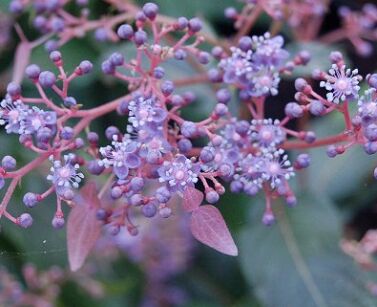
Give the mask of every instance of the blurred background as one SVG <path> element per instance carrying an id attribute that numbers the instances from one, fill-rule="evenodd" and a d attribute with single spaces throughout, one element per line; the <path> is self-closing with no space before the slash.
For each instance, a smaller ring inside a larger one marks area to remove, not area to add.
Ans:
<path id="1" fill-rule="evenodd" d="M 239 256 L 235 258 L 223 255 L 196 242 L 189 233 L 185 214 L 178 212 L 167 220 L 140 221 L 140 235 L 134 238 L 123 232 L 114 238 L 105 235 L 98 244 L 95 251 L 82 269 L 75 274 L 68 271 L 65 230 L 52 230 L 51 222 L 54 212 L 54 200 L 45 202 L 33 210 L 34 226 L 24 231 L 2 218 L 0 226 L 0 306 L 222 306 L 249 307 L 276 306 L 288 307 L 317 306 L 377 306 L 377 277 L 374 267 L 364 266 L 344 251 L 345 244 L 359 240 L 371 229 L 377 228 L 377 184 L 372 175 L 377 159 L 365 155 L 360 147 L 332 160 L 328 159 L 324 149 L 311 150 L 312 166 L 292 180 L 299 201 L 296 208 L 284 208 L 283 204 L 275 204 L 278 223 L 271 227 L 264 227 L 260 221 L 264 206 L 262 198 L 225 194 L 218 205 L 239 247 Z M 82 39 L 73 40 L 61 48 L 67 70 L 71 72 L 81 60 L 87 59 L 95 63 L 95 72 L 74 82 L 70 89 L 71 95 L 84 102 L 87 109 L 125 94 L 127 88 L 119 81 L 100 73 L 100 64 L 111 53 L 117 50 L 127 54 L 128 43 L 110 44 L 97 42 L 92 34 Z M 267 113 L 274 118 L 282 118 L 285 104 L 294 99 L 293 79 L 299 75 L 309 75 L 313 68 L 329 69 L 328 54 L 334 49 L 343 51 L 352 67 L 357 67 L 362 75 L 376 71 L 377 47 L 369 57 L 360 57 L 348 42 L 340 42 L 336 45 L 325 45 L 315 41 L 302 43 L 295 41 L 288 26 L 281 29 L 288 50 L 307 49 L 312 52 L 313 59 L 310 65 L 282 82 L 279 95 L 267 102 Z M 206 21 L 206 30 L 219 37 L 228 37 L 235 33 L 232 23 L 224 17 L 224 9 L 229 6 L 242 7 L 242 2 L 228 0 L 159 0 L 160 11 L 166 15 L 191 17 L 198 16 Z M 6 85 L 11 78 L 15 50 L 19 41 L 13 27 L 15 20 L 7 11 L 9 0 L 0 0 L 0 95 L 4 97 Z M 34 174 L 25 178 L 10 205 L 14 216 L 25 211 L 21 198 L 26 191 L 41 190 L 47 186 L 43 174 Z M 202 118 L 215 104 L 212 90 L 203 84 L 192 87 L 198 97 L 194 106 L 187 112 L 193 120 Z M 332 1 L 320 32 L 327 33 L 341 25 L 337 10 L 342 6 L 360 10 L 365 1 Z M 342 130 L 342 118 L 331 115 L 321 119 L 310 119 L 308 127 L 322 137 Z M 29 153 L 20 149 L 17 138 L 9 136 L 0 131 L 0 156 L 11 153 L 21 165 L 30 160 Z M 110 123 L 119 127 L 125 127 L 125 119 L 112 113 L 96 121 L 90 128 L 101 134 Z M 33 50 L 31 61 L 46 69 L 54 69 L 43 47 Z M 30 25 L 32 16 L 26 13 L 17 19 L 29 39 L 39 37 Z M 98 16 L 112 12 L 108 5 L 99 0 L 90 2 L 91 15 Z M 262 34 L 269 29 L 271 19 L 264 14 L 250 34 Z M 175 64 L 168 68 L 170 75 L 187 75 L 193 72 L 183 64 Z M 23 85 L 25 96 L 35 94 L 31 82 L 25 81 Z M 142 4 L 146 1 L 135 1 Z"/>

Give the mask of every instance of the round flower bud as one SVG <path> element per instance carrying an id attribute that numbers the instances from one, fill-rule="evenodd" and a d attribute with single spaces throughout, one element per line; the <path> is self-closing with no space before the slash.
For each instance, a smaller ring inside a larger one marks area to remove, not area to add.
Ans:
<path id="1" fill-rule="evenodd" d="M 96 40 L 100 42 L 104 42 L 108 40 L 108 34 L 106 29 L 104 28 L 99 28 L 94 32 L 94 36 Z"/>
<path id="2" fill-rule="evenodd" d="M 336 156 L 338 154 L 336 148 L 337 147 L 333 145 L 329 145 L 331 146 L 328 146 L 326 150 L 326 155 L 327 153 L 328 157 L 332 158 Z"/>
<path id="3" fill-rule="evenodd" d="M 220 60 L 224 51 L 222 47 L 219 46 L 215 46 L 211 51 L 212 56 L 219 60 L 219 58 Z"/>
<path id="4" fill-rule="evenodd" d="M 140 23 L 142 23 L 146 21 L 147 19 L 147 18 L 144 13 L 145 12 L 140 11 L 136 13 L 135 20 Z"/>
<path id="5" fill-rule="evenodd" d="M 111 191 L 111 197 L 114 199 L 118 199 L 123 195 L 123 191 L 122 190 L 119 186 L 116 186 L 112 188 Z"/>
<path id="6" fill-rule="evenodd" d="M 285 200 L 286 200 L 286 204 L 290 207 L 294 207 L 297 203 L 297 200 L 295 196 L 294 195 L 290 195 L 288 196 L 287 196 Z"/>
<path id="7" fill-rule="evenodd" d="M 84 147 L 85 143 L 83 139 L 81 138 L 76 138 L 74 143 L 75 147 L 75 149 L 79 149 Z"/>
<path id="8" fill-rule="evenodd" d="M 69 140 L 73 138 L 74 136 L 74 131 L 72 127 L 66 126 L 65 128 L 64 126 L 60 133 L 60 137 L 64 140 Z"/>
<path id="9" fill-rule="evenodd" d="M 97 145 L 99 141 L 99 137 L 97 133 L 95 132 L 89 132 L 87 135 L 88 142 L 92 145 Z"/>
<path id="10" fill-rule="evenodd" d="M 285 113 L 288 117 L 293 118 L 297 118 L 302 117 L 304 113 L 302 107 L 298 104 L 295 102 L 289 102 L 285 107 Z"/>
<path id="11" fill-rule="evenodd" d="M 193 33 L 199 32 L 202 28 L 202 21 L 201 23 L 200 19 L 196 18 L 193 18 L 189 20 L 188 25 L 189 30 Z"/>
<path id="12" fill-rule="evenodd" d="M 333 51 L 332 53 L 331 51 L 329 58 L 332 63 L 336 64 L 341 61 L 343 61 L 343 56 L 341 52 L 337 51 Z"/>
<path id="13" fill-rule="evenodd" d="M 62 57 L 61 53 L 58 51 L 52 51 L 49 56 L 50 60 L 54 62 L 57 62 L 61 61 Z"/>
<path id="14" fill-rule="evenodd" d="M 159 7 L 154 3 L 149 2 L 144 5 L 142 9 L 145 16 L 149 18 L 150 20 L 154 20 L 158 13 Z"/>
<path id="15" fill-rule="evenodd" d="M 146 32 L 142 30 L 138 30 L 137 32 L 136 30 L 134 37 L 134 41 L 137 46 L 140 46 L 146 43 L 148 38 Z"/>
<path id="16" fill-rule="evenodd" d="M 190 140 L 186 138 L 183 138 L 179 140 L 177 146 L 178 144 L 178 149 L 183 153 L 188 153 L 192 148 L 192 144 Z"/>
<path id="17" fill-rule="evenodd" d="M 39 196 L 36 194 L 31 192 L 27 192 L 23 197 L 23 202 L 27 208 L 33 208 L 39 201 Z"/>
<path id="18" fill-rule="evenodd" d="M 265 212 L 262 218 L 262 223 L 267 226 L 271 226 L 275 221 L 275 217 L 272 212 Z"/>
<path id="19" fill-rule="evenodd" d="M 89 61 L 87 60 L 85 60 L 81 62 L 78 67 L 79 67 L 80 70 L 82 74 L 87 74 L 91 72 L 93 68 L 93 64 Z"/>
<path id="20" fill-rule="evenodd" d="M 106 138 L 109 140 L 113 140 L 113 137 L 118 135 L 119 133 L 119 129 L 117 127 L 113 126 L 109 126 L 105 131 Z"/>
<path id="21" fill-rule="evenodd" d="M 124 58 L 122 54 L 118 52 L 116 52 L 112 54 L 111 55 L 109 59 L 110 63 L 114 66 L 119 66 L 123 65 L 124 62 Z"/>
<path id="22" fill-rule="evenodd" d="M 63 102 L 65 107 L 69 108 L 73 107 L 77 105 L 77 102 L 75 98 L 73 97 L 66 97 Z"/>
<path id="23" fill-rule="evenodd" d="M 375 154 L 377 151 L 377 142 L 366 142 L 363 146 L 365 152 L 370 155 Z"/>
<path id="24" fill-rule="evenodd" d="M 182 60 L 186 59 L 187 56 L 187 52 L 185 50 L 181 49 L 177 49 L 174 53 L 174 58 L 177 60 Z"/>
<path id="25" fill-rule="evenodd" d="M 323 114 L 323 111 L 324 113 L 326 109 L 324 105 L 321 101 L 317 100 L 312 100 L 314 101 L 311 101 L 309 108 L 310 113 L 315 116 L 319 116 Z"/>
<path id="26" fill-rule="evenodd" d="M 235 180 L 233 181 L 232 181 L 230 185 L 230 189 L 232 193 L 238 193 L 242 192 L 243 188 L 243 186 L 242 182 Z"/>
<path id="27" fill-rule="evenodd" d="M 171 196 L 171 194 L 169 190 L 164 186 L 158 188 L 155 193 L 156 199 L 157 199 L 159 203 L 166 203 L 170 200 Z"/>
<path id="28" fill-rule="evenodd" d="M 188 25 L 188 19 L 185 17 L 179 17 L 178 20 L 177 24 L 178 28 L 178 30 L 184 30 Z"/>
<path id="29" fill-rule="evenodd" d="M 213 204 L 217 202 L 218 202 L 219 198 L 219 194 L 216 191 L 212 190 L 206 193 L 206 201 L 211 204 Z"/>
<path id="30" fill-rule="evenodd" d="M 101 68 L 103 72 L 104 73 L 108 75 L 114 74 L 115 72 L 115 68 L 113 64 L 108 60 L 104 61 L 101 65 Z"/>
<path id="31" fill-rule="evenodd" d="M 50 40 L 46 42 L 44 46 L 46 51 L 49 52 L 51 52 L 58 49 L 58 42 L 54 40 Z"/>
<path id="32" fill-rule="evenodd" d="M 313 131 L 309 131 L 305 133 L 305 137 L 304 138 L 305 142 L 309 143 L 313 143 L 316 139 L 316 136 L 314 132 Z"/>
<path id="33" fill-rule="evenodd" d="M 210 59 L 210 54 L 207 52 L 201 51 L 197 56 L 197 58 L 199 62 L 200 63 L 204 65 L 209 63 Z"/>
<path id="34" fill-rule="evenodd" d="M 228 109 L 227 105 L 226 105 L 222 103 L 218 103 L 215 107 L 214 113 L 219 116 L 224 116 L 228 113 Z"/>
<path id="35" fill-rule="evenodd" d="M 252 39 L 248 36 L 245 36 L 241 37 L 238 43 L 239 48 L 243 51 L 247 51 L 251 49 L 252 45 Z"/>
<path id="36" fill-rule="evenodd" d="M 25 73 L 28 78 L 34 80 L 38 79 L 40 72 L 41 72 L 40 67 L 34 64 L 30 64 L 32 65 L 27 66 L 25 70 Z"/>
<path id="37" fill-rule="evenodd" d="M 372 74 L 367 76 L 367 81 L 369 85 L 370 86 L 376 89 L 377 89 L 377 74 Z"/>
<path id="38" fill-rule="evenodd" d="M 136 206 L 138 206 L 142 204 L 143 202 L 143 198 L 141 194 L 135 194 L 131 196 L 129 200 L 131 205 Z"/>
<path id="39" fill-rule="evenodd" d="M 182 135 L 188 138 L 192 137 L 196 135 L 198 131 L 195 123 L 190 121 L 184 121 L 181 126 L 181 131 Z"/>
<path id="40" fill-rule="evenodd" d="M 157 210 L 156 206 L 152 203 L 148 203 L 142 207 L 142 212 L 144 216 L 150 218 L 156 215 Z"/>
<path id="41" fill-rule="evenodd" d="M 11 171 L 15 169 L 16 167 L 16 159 L 14 157 L 7 155 L 8 156 L 4 156 L 1 163 L 2 163 L 2 167 L 7 171 Z"/>
<path id="42" fill-rule="evenodd" d="M 164 76 L 165 74 L 165 70 L 161 67 L 160 66 L 156 67 L 153 71 L 153 74 L 154 78 L 158 79 L 162 79 Z"/>
<path id="43" fill-rule="evenodd" d="M 30 214 L 26 213 L 22 213 L 17 219 L 17 224 L 23 228 L 28 228 L 32 225 L 33 221 L 33 220 Z"/>
<path id="44" fill-rule="evenodd" d="M 102 208 L 98 209 L 96 212 L 96 216 L 97 220 L 103 221 L 106 220 L 106 219 L 108 215 L 106 210 Z"/>
<path id="45" fill-rule="evenodd" d="M 207 147 L 204 147 L 201 151 L 200 156 L 199 156 L 201 161 L 204 163 L 206 163 L 210 162 L 214 159 L 214 155 L 212 151 Z"/>
<path id="46" fill-rule="evenodd" d="M 143 188 L 145 183 L 143 178 L 139 177 L 135 177 L 131 179 L 130 186 L 132 191 L 137 192 L 141 191 Z"/>
<path id="47" fill-rule="evenodd" d="M 56 80 L 56 78 L 54 74 L 52 72 L 48 71 L 44 71 L 42 72 L 41 72 L 38 79 L 40 84 L 44 87 L 46 88 L 51 87 L 55 84 Z"/>
<path id="48" fill-rule="evenodd" d="M 172 81 L 168 80 L 164 81 L 161 85 L 161 89 L 162 93 L 166 96 L 169 96 L 174 90 L 174 83 Z"/>
<path id="49" fill-rule="evenodd" d="M 167 218 L 171 216 L 172 212 L 171 208 L 167 207 L 165 207 L 159 210 L 159 215 L 164 218 Z"/>
<path id="50" fill-rule="evenodd" d="M 210 81 L 214 83 L 222 82 L 223 77 L 222 76 L 221 72 L 217 69 L 213 68 L 209 70 L 207 74 Z"/>
<path id="51" fill-rule="evenodd" d="M 216 92 L 216 98 L 219 103 L 227 104 L 230 100 L 231 98 L 231 94 L 229 90 L 227 89 L 221 89 Z"/>
<path id="52" fill-rule="evenodd" d="M 377 125 L 373 123 L 364 128 L 364 136 L 370 141 L 377 141 Z"/>
<path id="53" fill-rule="evenodd" d="M 10 82 L 7 86 L 7 93 L 12 97 L 18 97 L 21 93 L 21 89 L 20 85 L 14 82 Z"/>
<path id="54" fill-rule="evenodd" d="M 105 168 L 101 162 L 100 164 L 100 160 L 92 160 L 88 162 L 87 167 L 88 172 L 93 175 L 99 175 L 103 172 Z"/>
<path id="55" fill-rule="evenodd" d="M 65 222 L 64 217 L 60 216 L 55 216 L 53 219 L 51 225 L 52 223 L 53 228 L 58 229 L 60 229 L 64 227 Z"/>
<path id="56" fill-rule="evenodd" d="M 117 34 L 120 38 L 125 40 L 128 39 L 132 38 L 132 37 L 134 33 L 133 29 L 130 25 L 126 24 L 124 24 L 120 26 L 117 31 Z"/>
<path id="57" fill-rule="evenodd" d="M 120 225 L 118 224 L 113 224 L 115 225 L 111 225 L 108 227 L 108 231 L 110 235 L 115 236 L 119 234 L 120 230 Z"/>
<path id="58" fill-rule="evenodd" d="M 22 1 L 18 0 L 14 0 L 10 2 L 9 7 L 9 11 L 14 14 L 18 14 L 22 13 L 24 9 L 24 5 L 23 5 Z"/>
<path id="59" fill-rule="evenodd" d="M 309 155 L 304 153 L 305 154 L 302 154 L 298 155 L 294 164 L 295 168 L 299 169 L 306 168 L 310 165 L 310 157 Z"/>
<path id="60" fill-rule="evenodd" d="M 237 10 L 233 7 L 227 7 L 224 12 L 225 17 L 229 19 L 236 19 L 238 15 Z"/>
<path id="61" fill-rule="evenodd" d="M 298 53 L 298 57 L 300 58 L 302 66 L 303 65 L 307 65 L 311 58 L 311 56 L 310 52 L 306 50 L 303 50 Z"/>
<path id="62" fill-rule="evenodd" d="M 304 91 L 305 88 L 308 84 L 306 80 L 302 78 L 297 78 L 295 81 L 295 89 L 300 92 Z"/>

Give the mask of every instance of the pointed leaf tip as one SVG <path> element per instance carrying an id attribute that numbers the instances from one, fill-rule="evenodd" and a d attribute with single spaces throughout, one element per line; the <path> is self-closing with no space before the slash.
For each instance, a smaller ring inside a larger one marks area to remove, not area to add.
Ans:
<path id="1" fill-rule="evenodd" d="M 238 256 L 238 249 L 220 212 L 217 208 L 211 205 L 205 205 L 198 208 L 192 212 L 190 223 L 190 228 L 193 235 L 197 240 L 208 246 L 213 248 L 218 251 L 227 255 L 234 256 Z"/>
<path id="2" fill-rule="evenodd" d="M 193 187 L 187 187 L 184 192 L 183 195 L 183 206 L 186 212 L 191 212 L 195 210 L 199 207 L 202 202 L 204 198 L 204 196 L 202 192 Z"/>
<path id="3" fill-rule="evenodd" d="M 89 183 L 83 187 L 79 195 L 75 199 L 76 206 L 71 211 L 68 217 L 67 226 L 67 237 L 68 257 L 71 270 L 76 271 L 81 268 L 90 252 L 93 248 L 101 233 L 101 224 L 96 217 L 96 209 L 99 205 L 100 201 L 97 196 L 97 191 L 94 183 Z"/>

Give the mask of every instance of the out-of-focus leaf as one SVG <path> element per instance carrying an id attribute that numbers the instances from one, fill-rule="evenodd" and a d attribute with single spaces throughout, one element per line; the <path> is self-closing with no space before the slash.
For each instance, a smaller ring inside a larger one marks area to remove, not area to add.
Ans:
<path id="1" fill-rule="evenodd" d="M 339 155 L 334 158 L 329 158 L 326 153 L 326 148 L 324 147 L 313 149 L 309 151 L 311 158 L 311 164 L 307 171 L 310 190 L 316 193 L 325 193 L 335 199 L 342 198 L 355 192 L 365 185 L 372 176 L 375 165 L 375 157 L 367 155 L 364 151 L 361 145 L 356 145 L 349 149 L 344 154 Z M 322 138 L 333 134 L 340 133 L 344 128 L 344 121 L 341 114 L 332 114 L 324 118 L 317 120 L 309 129 L 316 132 L 317 138 Z M 356 104 L 351 104 L 350 108 L 352 114 L 355 112 Z"/>
<path id="2" fill-rule="evenodd" d="M 13 74 L 12 80 L 17 83 L 20 84 L 23 78 L 24 73 L 25 69 L 29 63 L 31 54 L 32 48 L 31 44 L 28 42 L 20 42 L 20 43 L 17 48 L 14 61 Z"/>
<path id="3" fill-rule="evenodd" d="M 263 212 L 263 206 L 255 206 L 253 212 L 249 227 L 245 228 L 240 239 L 241 243 L 240 254 L 242 267 L 259 300 L 266 306 L 279 306 L 332 307 L 375 306 L 375 300 L 367 291 L 360 272 L 352 260 L 342 253 L 338 245 L 341 231 L 338 216 L 331 203 L 325 199 L 320 199 L 306 194 L 299 197 L 300 205 L 296 208 L 288 210 L 281 205 L 275 209 L 277 216 L 277 224 L 270 228 L 266 228 L 259 221 L 260 217 Z"/>
<path id="4" fill-rule="evenodd" d="M 175 1 L 157 0 L 153 2 L 158 4 L 160 8 L 160 11 L 162 14 L 169 15 L 176 17 L 182 16 L 182 14 L 189 17 L 192 17 L 196 15 L 203 16 L 207 18 L 213 18 L 224 17 L 224 8 L 231 6 L 237 6 L 241 5 L 233 0 L 209 1 L 196 0 L 186 1 Z M 137 0 L 137 3 L 141 5 L 145 3 L 151 1 L 145 0 Z"/>
<path id="5" fill-rule="evenodd" d="M 69 264 L 72 271 L 77 271 L 84 264 L 85 260 L 94 246 L 101 232 L 101 224 L 96 217 L 96 210 L 100 205 L 100 201 L 97 196 L 97 190 L 94 183 L 88 183 L 81 191 L 75 201 L 76 206 L 71 211 L 68 218 L 67 227 L 67 240 Z"/>
<path id="6" fill-rule="evenodd" d="M 329 56 L 332 51 L 334 51 L 334 45 L 322 44 L 318 42 L 293 42 L 286 45 L 286 49 L 294 56 L 300 51 L 305 50 L 309 51 L 311 55 L 311 60 L 307 65 L 303 66 L 296 67 L 292 73 L 291 77 L 294 78 L 306 76 L 310 76 L 312 74 L 313 70 L 317 68 L 326 71 L 330 68 L 331 64 L 329 60 Z M 337 46 L 336 49 L 342 52 L 342 49 Z M 348 62 L 348 61 L 344 52 L 343 53 L 345 57 L 345 61 Z"/>
<path id="7" fill-rule="evenodd" d="M 202 202 L 204 198 L 204 197 L 203 193 L 195 188 L 191 187 L 187 187 L 184 192 L 183 197 L 183 206 L 185 210 L 189 212 L 193 211 L 199 207 Z"/>
<path id="8" fill-rule="evenodd" d="M 215 207 L 211 205 L 205 205 L 200 207 L 193 211 L 190 221 L 190 228 L 193 235 L 197 240 L 213 248 L 222 253 L 229 255 L 234 256 L 238 255 L 238 250 L 229 231 L 223 218 L 219 210 Z"/>

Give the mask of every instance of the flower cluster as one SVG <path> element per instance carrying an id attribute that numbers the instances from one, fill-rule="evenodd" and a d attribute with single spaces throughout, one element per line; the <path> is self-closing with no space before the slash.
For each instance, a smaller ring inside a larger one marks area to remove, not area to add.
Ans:
<path id="1" fill-rule="evenodd" d="M 313 78 L 328 93 L 316 92 L 305 78 L 297 78 L 294 85 L 296 90 L 295 100 L 286 104 L 282 118 L 272 118 L 266 114 L 266 108 L 271 106 L 269 99 L 279 94 L 279 82 L 283 76 L 291 73 L 298 65 L 306 65 L 310 59 L 310 52 L 302 50 L 292 56 L 285 50 L 283 37 L 279 35 L 246 36 L 241 30 L 229 46 L 216 41 L 210 53 L 201 49 L 200 45 L 206 38 L 201 32 L 202 24 L 198 18 L 165 19 L 160 13 L 157 4 L 146 3 L 141 10 L 129 5 L 115 7 L 126 14 L 119 19 L 102 19 L 102 25 L 115 41 L 121 40 L 136 50 L 135 57 L 119 52 L 112 53 L 100 66 L 105 76 L 127 83 L 127 94 L 93 108 L 85 110 L 85 103 L 70 95 L 71 81 L 91 72 L 93 65 L 85 59 L 71 72 L 66 72 L 61 52 L 54 50 L 48 54 L 58 72 L 44 71 L 37 65 L 27 65 L 25 72 L 38 93 L 38 97 L 25 97 L 18 82 L 11 82 L 7 88 L 7 94 L 0 104 L 0 123 L 8 134 L 18 134 L 20 144 L 37 155 L 35 159 L 18 169 L 16 159 L 9 155 L 2 158 L 0 170 L 0 188 L 6 187 L 5 195 L 0 204 L 0 215 L 25 228 L 31 226 L 33 217 L 27 212 L 16 218 L 9 211 L 8 204 L 22 177 L 47 162 L 50 166 L 50 173 L 45 175 L 50 186 L 42 193 L 27 192 L 22 199 L 27 208 L 32 208 L 51 194 L 56 194 L 56 212 L 51 223 L 55 229 L 64 226 L 62 204 L 77 205 L 76 192 L 83 178 L 94 178 L 102 186 L 96 194 L 96 217 L 113 236 L 125 229 L 132 235 L 139 233 L 134 221 L 134 216 L 169 218 L 174 212 L 172 201 L 174 194 L 183 198 L 185 210 L 201 220 L 202 209 L 217 212 L 214 206 L 229 187 L 231 192 L 252 195 L 263 193 L 266 199 L 265 212 L 262 221 L 269 226 L 274 220 L 272 199 L 283 198 L 290 207 L 297 202 L 289 180 L 300 170 L 310 166 L 310 157 L 304 151 L 293 158 L 288 150 L 304 150 L 318 146 L 327 146 L 328 157 L 335 157 L 355 145 L 362 145 L 368 154 L 377 153 L 377 75 L 366 76 L 370 87 L 359 99 L 360 83 L 362 79 L 357 70 L 346 68 L 341 52 L 332 52 L 330 58 L 332 65 L 328 72 L 317 69 L 313 70 Z M 44 18 L 46 25 L 41 28 L 49 32 L 56 18 L 64 18 L 60 32 L 61 44 L 66 41 L 63 33 L 83 24 L 94 30 L 100 23 L 90 24 L 84 17 L 80 22 L 64 13 L 65 1 L 52 1 L 48 7 L 46 1 L 35 1 L 38 21 Z M 336 111 L 344 118 L 344 132 L 318 140 L 314 131 L 292 129 L 292 121 L 308 115 L 323 116 Z M 180 87 L 207 82 L 214 90 L 214 108 L 204 119 L 197 121 L 185 116 L 183 110 L 197 102 L 194 90 L 182 91 Z M 91 131 L 90 122 L 114 111 L 124 118 L 122 127 L 108 126 L 104 132 Z M 198 75 L 175 79 L 166 72 L 168 63 L 184 61 L 198 70 Z M 241 116 L 235 116 L 229 104 L 233 100 L 240 100 Z M 265 8 L 266 1 L 251 1 L 252 11 Z M 353 117 L 350 113 L 349 104 L 358 101 L 359 110 Z M 323 12 L 321 5 L 306 14 L 321 16 Z M 285 7 L 285 3 L 278 1 L 277 8 Z M 108 144 L 102 145 L 102 134 L 107 140 Z M 305 7 L 309 8 L 312 1 L 304 1 Z M 20 1 L 13 0 L 11 6 L 16 7 Z M 200 206 L 203 200 L 211 205 Z M 122 23 L 132 17 L 134 22 Z"/>
<path id="2" fill-rule="evenodd" d="M 235 85 L 243 91 L 244 95 L 252 97 L 258 97 L 278 94 L 278 87 L 280 80 L 279 74 L 280 70 L 285 70 L 284 63 L 287 59 L 289 55 L 287 51 L 282 48 L 284 41 L 281 36 L 271 37 L 269 33 L 264 34 L 266 35 L 260 37 L 254 36 L 251 38 L 246 37 L 241 40 L 239 44 L 239 48 L 232 47 L 231 52 L 231 56 L 220 61 L 219 66 L 224 75 L 223 79 L 225 83 Z"/>

